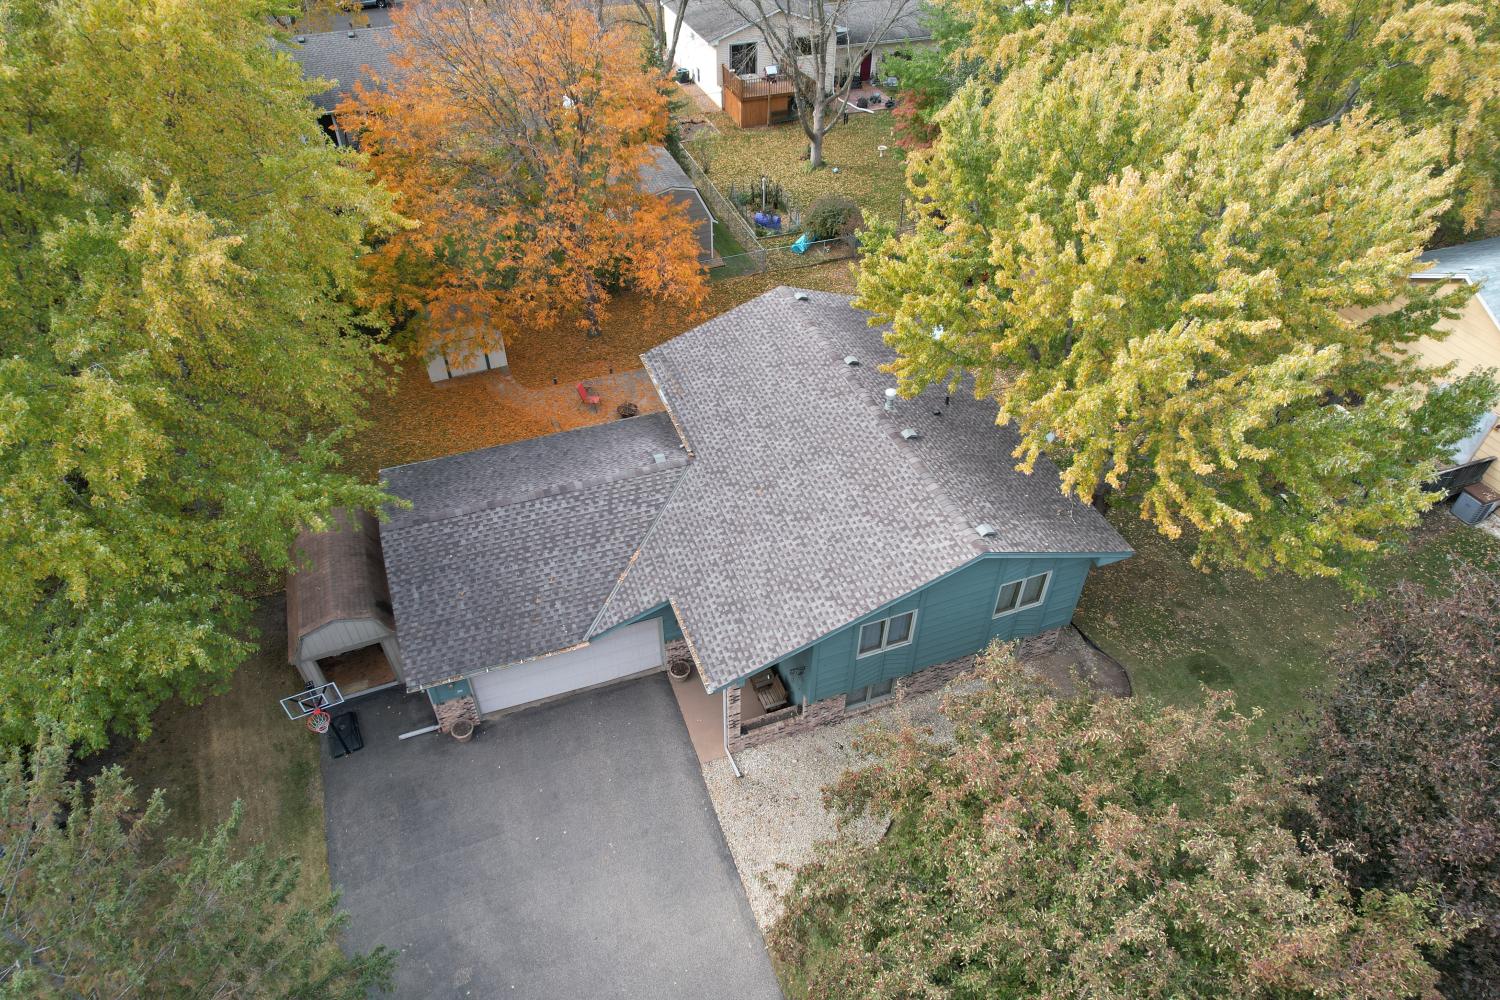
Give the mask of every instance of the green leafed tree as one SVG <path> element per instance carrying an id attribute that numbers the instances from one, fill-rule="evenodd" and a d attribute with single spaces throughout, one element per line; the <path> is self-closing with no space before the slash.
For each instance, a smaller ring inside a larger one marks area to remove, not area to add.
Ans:
<path id="1" fill-rule="evenodd" d="M 0 741 L 28 740 L 39 711 L 58 719 L 70 739 L 99 747 L 112 729 L 142 732 L 153 709 L 169 695 L 197 696 L 242 658 L 249 605 L 241 596 L 283 565 L 298 525 L 317 524 L 332 506 L 375 504 L 379 492 L 336 473 L 335 444 L 352 424 L 376 369 L 352 301 L 367 240 L 399 223 L 384 195 L 322 135 L 307 97 L 323 85 L 304 82 L 295 63 L 274 49 L 264 0 L 211 3 L 13 0 L 0 8 L 0 358 Z"/>
<path id="2" fill-rule="evenodd" d="M 941 136 L 908 168 L 912 192 L 928 209 L 912 233 L 877 236 L 859 278 L 859 303 L 891 323 L 902 390 L 968 380 L 1020 428 L 1017 467 L 1027 471 L 1044 451 L 1061 467 L 1063 489 L 1088 501 L 1117 490 L 1165 535 L 1195 538 L 1198 565 L 1349 576 L 1433 502 L 1421 487 L 1444 450 L 1464 437 L 1495 392 L 1487 377 L 1443 380 L 1403 351 L 1465 297 L 1446 298 L 1405 283 L 1448 200 L 1454 174 L 1441 170 L 1447 139 L 1438 129 L 1413 131 L 1357 108 L 1321 127 L 1306 127 L 1299 92 L 1305 68 L 1295 29 L 1264 29 L 1217 0 L 1139 3 L 1122 13 L 1120 30 L 1074 52 L 1067 18 L 1054 21 L 994 84 L 971 79 L 940 114 Z"/>
<path id="3" fill-rule="evenodd" d="M 3 1000 L 148 1000 L 202 1000 L 231 997 L 261 1000 L 364 1000 L 371 989 L 389 987 L 395 955 L 387 949 L 345 957 L 336 941 L 347 919 L 331 894 L 307 905 L 293 898 L 301 872 L 298 860 L 237 847 L 240 812 L 197 840 L 161 839 L 165 808 L 159 790 L 142 807 L 129 780 L 116 768 L 104 769 L 88 786 L 67 780 L 68 754 L 56 736 L 48 734 L 29 755 L 14 747 L 4 752 L 0 768 L 0 992 Z"/>
<path id="4" fill-rule="evenodd" d="M 1226 5 L 1251 17 L 1259 28 L 1293 27 L 1308 64 L 1300 82 L 1301 126 L 1331 123 L 1357 107 L 1413 128 L 1434 129 L 1443 136 L 1442 165 L 1456 170 L 1453 203 L 1443 216 L 1443 238 L 1450 243 L 1481 226 L 1500 206 L 1500 5 L 1466 0 L 1228 0 Z M 941 6 L 970 24 L 966 43 L 949 47 L 957 55 L 985 65 L 996 77 L 1039 44 L 1057 53 L 1075 53 L 1118 36 L 1138 14 L 1133 0 L 947 0 Z"/>
<path id="5" fill-rule="evenodd" d="M 1192 708 L 1167 708 L 1142 699 L 1056 695 L 1025 675 L 1003 649 L 987 655 L 979 691 L 950 698 L 943 708 L 955 727 L 952 741 L 907 729 L 868 732 L 858 744 L 868 757 L 826 793 L 838 815 L 890 817 L 889 831 L 872 845 L 846 831 L 819 849 L 789 887 L 769 944 L 813 998 L 941 998 L 947 1000 L 1058 1000 L 1085 997 L 1153 1000 L 1222 997 L 1269 1000 L 1431 997 L 1436 975 L 1424 955 L 1443 948 L 1452 931 L 1433 921 L 1431 899 L 1423 894 L 1368 892 L 1355 903 L 1332 855 L 1303 843 L 1282 822 L 1288 812 L 1312 808 L 1308 799 L 1222 693 Z"/>

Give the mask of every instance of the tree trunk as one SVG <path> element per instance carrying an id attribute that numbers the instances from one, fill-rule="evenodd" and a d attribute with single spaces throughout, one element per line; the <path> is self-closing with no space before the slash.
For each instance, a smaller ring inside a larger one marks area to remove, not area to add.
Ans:
<path id="1" fill-rule="evenodd" d="M 587 336 L 591 339 L 602 336 L 599 311 L 599 298 L 596 278 L 590 273 L 586 278 L 585 314 L 588 324 Z"/>
<path id="2" fill-rule="evenodd" d="M 810 169 L 819 169 L 823 164 L 822 148 L 825 130 L 824 124 L 825 107 L 820 97 L 812 109 L 812 124 L 809 137 L 809 155 Z"/>

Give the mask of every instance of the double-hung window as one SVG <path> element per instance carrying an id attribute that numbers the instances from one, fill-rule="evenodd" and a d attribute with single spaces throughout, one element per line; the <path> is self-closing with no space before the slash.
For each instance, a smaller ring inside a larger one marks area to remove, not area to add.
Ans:
<path id="1" fill-rule="evenodd" d="M 871 655 L 892 648 L 907 645 L 912 641 L 915 615 L 916 611 L 908 611 L 886 619 L 865 624 L 859 629 L 857 655 L 862 656 Z"/>
<path id="2" fill-rule="evenodd" d="M 1050 579 L 1050 571 L 1006 583 L 1000 587 L 995 606 L 994 617 L 1000 617 L 1040 605 L 1044 601 Z"/>
<path id="3" fill-rule="evenodd" d="M 755 74 L 758 66 L 758 58 L 757 43 L 753 42 L 734 44 L 730 46 L 730 69 L 737 75 L 746 76 Z"/>

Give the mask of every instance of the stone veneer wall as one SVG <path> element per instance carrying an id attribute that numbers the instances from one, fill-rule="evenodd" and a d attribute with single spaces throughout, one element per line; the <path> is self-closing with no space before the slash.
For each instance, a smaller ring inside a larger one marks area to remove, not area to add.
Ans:
<path id="1" fill-rule="evenodd" d="M 725 690 L 730 751 L 735 752 L 767 744 L 781 738 L 861 714 L 868 709 L 864 706 L 852 711 L 846 711 L 844 695 L 811 703 L 801 713 L 782 720 L 760 725 L 748 732 L 741 732 L 740 715 L 741 688 L 732 687 Z M 931 666 L 895 681 L 894 690 L 896 697 L 912 697 L 936 690 L 974 667 L 975 654 Z M 1022 658 L 1040 656 L 1055 651 L 1062 629 L 1054 629 L 1016 641 L 1016 656 Z M 877 708 L 884 701 L 874 703 L 867 708 Z"/>
<path id="2" fill-rule="evenodd" d="M 444 733 L 450 732 L 454 724 L 461 720 L 466 719 L 475 726 L 480 722 L 476 699 L 471 695 L 466 695 L 434 705 L 434 710 L 440 731 Z"/>

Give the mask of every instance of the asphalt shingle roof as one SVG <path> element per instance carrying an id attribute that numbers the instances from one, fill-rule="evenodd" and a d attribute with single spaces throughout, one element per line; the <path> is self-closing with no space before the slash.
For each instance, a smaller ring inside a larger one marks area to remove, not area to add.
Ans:
<path id="1" fill-rule="evenodd" d="M 349 29 L 295 36 L 285 45 L 285 49 L 301 67 L 305 77 L 326 79 L 334 82 L 335 86 L 312 98 L 313 104 L 330 113 L 352 90 L 357 80 L 369 85 L 372 80 L 364 67 L 389 80 L 393 71 L 390 52 L 393 37 L 388 27 L 354 29 L 351 39 Z"/>
<path id="2" fill-rule="evenodd" d="M 1060 494 L 1056 468 L 1043 459 L 1030 477 L 1013 471 L 1014 432 L 995 426 L 996 404 L 961 393 L 945 403 L 941 387 L 883 410 L 883 392 L 894 380 L 875 369 L 895 355 L 844 296 L 778 288 L 647 353 L 644 358 L 695 459 L 595 624 L 594 634 L 671 601 L 696 653 L 707 687 L 718 688 L 987 553 L 1129 553 L 1129 547 L 1095 510 Z M 999 534 L 981 539 L 974 527 L 992 524 Z M 900 431 L 918 429 L 917 440 L 903 440 Z M 862 364 L 849 367 L 841 360 L 852 353 Z"/>
<path id="3" fill-rule="evenodd" d="M 686 7 L 686 24 L 705 41 L 715 42 L 748 26 L 747 18 L 728 0 L 688 0 Z M 844 7 L 833 20 L 847 31 L 851 45 L 864 45 L 890 15 L 891 5 L 902 0 L 843 0 Z M 914 1 L 892 23 L 882 39 L 890 42 L 931 38 L 930 30 L 924 26 L 922 4 Z M 805 0 L 765 0 L 764 8 L 768 14 L 778 10 L 805 16 L 808 6 Z M 758 14 L 754 0 L 737 0 L 740 9 L 753 15 Z M 667 0 L 666 6 L 676 14 L 679 8 L 676 0 Z"/>
<path id="4" fill-rule="evenodd" d="M 1427 252 L 1420 259 L 1423 265 L 1432 264 L 1431 268 L 1417 272 L 1416 278 L 1462 278 L 1480 285 L 1478 295 L 1493 316 L 1500 320 L 1500 236 Z"/>
<path id="5" fill-rule="evenodd" d="M 649 147 L 650 158 L 641 168 L 641 189 L 648 193 L 655 194 L 678 189 L 697 190 L 683 168 L 666 148 L 653 145 Z"/>
<path id="6" fill-rule="evenodd" d="M 381 535 L 408 687 L 416 689 L 580 644 L 629 559 L 665 505 L 689 461 L 667 413 L 656 413 L 474 452 L 382 470 L 392 493 L 411 502 L 411 509 L 390 508 Z"/>

